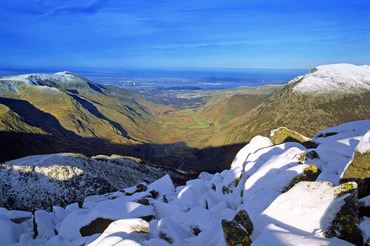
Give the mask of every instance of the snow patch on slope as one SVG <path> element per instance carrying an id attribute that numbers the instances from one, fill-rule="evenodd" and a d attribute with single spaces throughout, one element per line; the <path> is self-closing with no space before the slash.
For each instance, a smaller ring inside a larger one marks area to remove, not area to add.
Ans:
<path id="1" fill-rule="evenodd" d="M 370 66 L 366 65 L 360 66 L 349 64 L 333 64 L 331 65 L 324 65 L 316 67 L 307 74 L 299 78 L 301 80 L 293 89 L 294 92 L 306 93 L 325 94 L 332 92 L 350 93 L 356 90 L 361 89 L 370 90 Z M 297 81 L 296 78 L 289 83 L 293 83 Z"/>

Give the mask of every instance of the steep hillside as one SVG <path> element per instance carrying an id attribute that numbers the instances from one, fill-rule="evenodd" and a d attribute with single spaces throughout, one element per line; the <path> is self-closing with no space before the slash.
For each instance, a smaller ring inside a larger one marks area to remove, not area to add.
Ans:
<path id="1" fill-rule="evenodd" d="M 315 132 L 333 126 L 351 121 L 369 119 L 370 115 L 370 66 L 364 66 L 360 67 L 349 64 L 337 64 L 316 67 L 304 76 L 298 77 L 291 81 L 282 88 L 275 91 L 262 103 L 252 110 L 241 116 L 234 118 L 226 124 L 217 129 L 216 133 L 208 142 L 207 146 L 223 146 L 249 142 L 252 137 L 259 134 L 267 136 L 270 130 L 282 126 L 302 133 L 307 136 L 313 136 Z M 231 163 L 232 157 L 239 149 L 232 147 L 219 154 L 225 158 L 223 162 L 226 166 Z"/>
<path id="2" fill-rule="evenodd" d="M 186 169 L 205 170 L 213 172 L 228 168 L 236 152 L 255 135 L 268 135 L 271 129 L 283 126 L 311 137 L 317 131 L 350 121 L 369 119 L 370 113 L 370 66 L 357 66 L 349 64 L 336 64 L 316 67 L 306 75 L 298 77 L 284 85 L 268 85 L 260 87 L 243 87 L 235 89 L 212 91 L 212 97 L 201 97 L 193 106 L 190 99 L 181 106 L 169 103 L 165 105 L 149 102 L 139 93 L 110 86 L 98 85 L 78 75 L 67 72 L 52 74 L 31 74 L 0 78 L 0 162 L 29 155 L 68 152 L 82 153 L 88 156 L 99 154 L 109 154 L 132 155 L 160 165 Z"/>
<path id="3" fill-rule="evenodd" d="M 108 154 L 136 154 L 145 157 L 148 153 L 148 149 L 141 144 L 150 141 L 158 135 L 164 134 L 154 116 L 144 108 L 146 103 L 140 94 L 135 92 L 107 86 L 98 85 L 80 76 L 67 72 L 52 74 L 32 74 L 0 78 L 0 106 L 5 109 L 1 111 L 0 135 L 1 143 L 1 161 L 32 154 L 50 153 L 71 151 L 91 155 L 103 153 Z M 131 146 L 137 146 L 134 150 Z"/>

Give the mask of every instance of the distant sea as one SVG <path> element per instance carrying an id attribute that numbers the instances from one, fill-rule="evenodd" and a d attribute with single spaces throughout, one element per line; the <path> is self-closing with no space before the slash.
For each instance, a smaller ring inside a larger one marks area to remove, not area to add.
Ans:
<path id="1" fill-rule="evenodd" d="M 150 86 L 165 87 L 192 86 L 204 89 L 214 89 L 233 88 L 241 86 L 259 86 L 267 84 L 280 84 L 288 82 L 298 76 L 306 74 L 309 70 L 307 69 L 267 69 L 258 68 L 254 69 L 238 69 L 218 70 L 198 71 L 152 70 L 142 70 L 138 69 L 125 71 L 108 71 L 110 72 L 100 71 L 96 72 L 92 70 L 82 69 L 4 69 L 0 70 L 0 77 L 12 75 L 35 73 L 53 73 L 63 71 L 69 71 L 83 76 L 96 83 L 114 85 L 126 88 L 135 89 L 135 86 Z"/>

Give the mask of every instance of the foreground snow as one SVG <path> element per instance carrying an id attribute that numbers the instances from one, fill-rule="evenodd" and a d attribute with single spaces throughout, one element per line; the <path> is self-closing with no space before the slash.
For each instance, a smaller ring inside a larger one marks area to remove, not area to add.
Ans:
<path id="1" fill-rule="evenodd" d="M 357 148 L 368 150 L 367 141 L 359 141 L 370 131 L 370 120 L 349 123 L 319 132 L 312 140 L 320 145 L 315 149 L 317 156 L 308 155 L 313 150 L 308 150 L 299 143 L 291 142 L 275 145 L 266 137 L 257 136 L 238 153 L 230 169 L 216 174 L 201 173 L 198 179 L 190 180 L 184 185 L 175 188 L 168 174 L 149 185 L 140 185 L 104 195 L 87 197 L 81 207 L 74 203 L 64 208 L 54 206 L 52 212 L 39 210 L 34 214 L 0 209 L 0 228 L 7 228 L 0 231 L 1 245 L 63 245 L 218 245 L 226 245 L 221 221 L 226 220 L 231 221 L 238 211 L 247 211 L 255 228 L 250 236 L 254 245 L 352 245 L 338 238 L 325 238 L 324 236 L 335 216 L 345 203 L 350 194 L 339 185 L 340 177 Z M 294 185 L 293 181 L 305 176 L 308 169 L 313 167 L 308 164 L 314 164 L 322 171 L 316 182 L 301 181 Z M 365 217 L 361 225 L 365 239 L 369 237 L 369 219 Z M 37 225 L 38 235 L 33 239 L 33 217 Z M 95 230 L 105 222 L 106 226 L 99 233 Z M 357 186 L 353 182 L 348 189 L 352 192 Z M 303 154 L 309 156 L 302 160 Z M 362 203 L 368 202 L 367 197 Z"/>

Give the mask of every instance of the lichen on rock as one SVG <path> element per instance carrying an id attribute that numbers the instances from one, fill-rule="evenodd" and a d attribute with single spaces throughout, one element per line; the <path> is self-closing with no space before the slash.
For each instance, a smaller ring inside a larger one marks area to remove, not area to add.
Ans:
<path id="1" fill-rule="evenodd" d="M 227 244 L 227 245 L 232 246 L 236 245 L 249 246 L 252 244 L 252 240 L 250 239 L 249 234 L 245 228 L 241 225 L 235 222 L 223 219 L 222 222 L 222 227 L 224 235 L 225 240 Z"/>
<path id="2" fill-rule="evenodd" d="M 254 227 L 249 215 L 246 210 L 242 209 L 235 215 L 232 221 L 238 224 L 239 224 L 245 228 L 249 235 L 252 234 Z"/>
<path id="3" fill-rule="evenodd" d="M 343 174 L 340 181 L 341 183 L 346 182 L 353 181 L 357 183 L 358 185 L 358 194 L 360 198 L 364 197 L 367 195 L 370 188 L 370 152 L 362 153 L 358 151 L 356 151 L 353 158 L 351 162 L 346 169 Z"/>
<path id="4" fill-rule="evenodd" d="M 349 182 L 335 187 L 335 196 L 340 197 L 347 195 L 344 199 L 344 203 L 332 221 L 328 229 L 326 230 L 325 235 L 327 237 L 337 237 L 352 243 L 356 245 L 363 245 L 363 240 L 362 233 L 359 227 L 359 210 L 358 206 L 357 185 L 355 182 Z"/>
<path id="5" fill-rule="evenodd" d="M 308 165 L 303 171 L 303 174 L 297 176 L 293 179 L 290 182 L 287 186 L 283 188 L 282 193 L 286 192 L 287 191 L 293 187 L 296 184 L 302 181 L 316 181 L 317 177 L 320 175 L 321 171 L 317 166 L 310 164 L 312 165 Z"/>
<path id="6" fill-rule="evenodd" d="M 296 132 L 284 127 L 281 127 L 277 129 L 272 131 L 271 130 L 270 138 L 271 142 L 275 145 L 287 142 L 297 142 L 304 143 L 311 140 L 311 139 L 304 136 L 297 132 Z"/>

